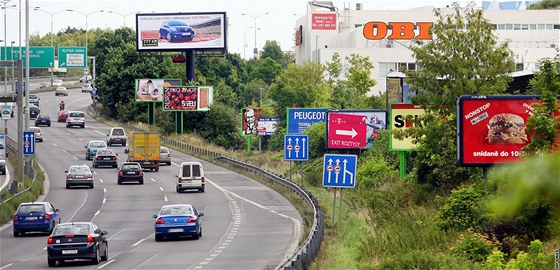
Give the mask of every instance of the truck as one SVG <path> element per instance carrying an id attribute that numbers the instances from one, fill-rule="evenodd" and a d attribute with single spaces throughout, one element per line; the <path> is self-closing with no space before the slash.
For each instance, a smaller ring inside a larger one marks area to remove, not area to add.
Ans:
<path id="1" fill-rule="evenodd" d="M 125 149 L 125 153 L 128 154 L 127 161 L 130 162 L 138 162 L 141 166 L 143 168 L 159 171 L 160 147 L 160 138 L 159 134 L 155 133 L 145 132 L 132 132 L 129 136 L 129 148 Z"/>

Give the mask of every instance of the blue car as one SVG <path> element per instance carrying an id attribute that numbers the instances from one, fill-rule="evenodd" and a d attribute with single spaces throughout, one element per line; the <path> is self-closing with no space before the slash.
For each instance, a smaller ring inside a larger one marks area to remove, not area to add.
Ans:
<path id="1" fill-rule="evenodd" d="M 13 234 L 15 238 L 27 232 L 46 232 L 51 233 L 57 224 L 59 224 L 61 220 L 59 209 L 54 208 L 52 204 L 48 202 L 28 202 L 20 204 L 13 217 Z"/>
<path id="2" fill-rule="evenodd" d="M 159 33 L 160 39 L 165 39 L 171 42 L 186 42 L 194 40 L 195 34 L 193 28 L 187 25 L 185 22 L 172 20 L 174 21 L 167 21 L 162 24 L 160 28 Z"/>
<path id="3" fill-rule="evenodd" d="M 83 148 L 86 148 L 86 152 L 85 154 L 86 160 L 91 160 L 96 154 L 98 150 L 103 149 L 107 149 L 107 145 L 105 141 L 99 140 L 92 140 L 88 142 L 88 144 Z"/>
<path id="4" fill-rule="evenodd" d="M 161 209 L 158 216 L 157 214 L 152 217 L 156 219 L 154 228 L 155 230 L 155 241 L 160 241 L 165 237 L 191 236 L 195 239 L 202 237 L 202 227 L 200 217 L 204 216 L 204 213 L 199 213 L 191 204 L 174 204 L 172 205 L 164 205 Z"/>

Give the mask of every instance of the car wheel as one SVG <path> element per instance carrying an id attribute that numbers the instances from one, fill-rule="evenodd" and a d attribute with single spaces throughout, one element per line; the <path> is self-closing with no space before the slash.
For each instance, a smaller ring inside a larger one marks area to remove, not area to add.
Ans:
<path id="1" fill-rule="evenodd" d="M 117 181 L 119 186 L 120 185 L 122 184 L 122 181 L 119 180 Z"/>
<path id="2" fill-rule="evenodd" d="M 66 126 L 68 129 L 70 127 L 67 123 Z"/>
<path id="3" fill-rule="evenodd" d="M 20 235 L 20 233 L 14 230 L 13 231 L 13 236 L 15 237 L 19 237 Z"/>
<path id="4" fill-rule="evenodd" d="M 200 192 L 204 193 L 206 191 L 204 190 L 206 189 L 203 188 L 199 189 L 199 191 Z"/>
<path id="5" fill-rule="evenodd" d="M 202 237 L 203 236 L 202 227 L 200 227 L 199 236 L 200 237 Z"/>
<path id="6" fill-rule="evenodd" d="M 139 182 L 140 185 L 143 185 L 144 183 L 143 179 L 142 181 L 141 179 Z"/>
<path id="7" fill-rule="evenodd" d="M 69 189 L 70 187 L 67 183 L 66 185 L 66 189 Z"/>
<path id="8" fill-rule="evenodd" d="M 94 184 L 92 184 L 94 183 L 90 184 L 90 189 L 93 189 L 94 188 Z"/>
<path id="9" fill-rule="evenodd" d="M 176 187 L 176 191 L 177 193 L 181 193 L 181 189 L 178 187 Z"/>
<path id="10" fill-rule="evenodd" d="M 80 128 L 85 128 L 85 124 L 84 124 L 80 126 L 82 127 Z"/>
<path id="11" fill-rule="evenodd" d="M 171 162 L 166 162 L 166 165 L 171 166 Z"/>
<path id="12" fill-rule="evenodd" d="M 167 36 L 167 40 L 170 42 L 172 42 L 172 38 L 170 33 L 168 31 Z"/>
<path id="13" fill-rule="evenodd" d="M 192 235 L 193 237 L 193 239 L 198 240 L 200 237 L 200 233 L 197 233 Z"/>
<path id="14" fill-rule="evenodd" d="M 113 168 L 118 168 L 118 165 L 114 165 Z"/>
<path id="15" fill-rule="evenodd" d="M 159 167 L 157 167 L 154 169 L 157 173 L 159 171 Z"/>
<path id="16" fill-rule="evenodd" d="M 158 242 L 162 240 L 162 236 L 156 235 L 155 236 L 155 241 Z"/>
<path id="17" fill-rule="evenodd" d="M 48 266 L 51 267 L 55 267 L 56 265 L 56 260 L 48 259 Z"/>
<path id="18" fill-rule="evenodd" d="M 95 253 L 95 258 L 92 259 L 92 264 L 99 264 L 100 259 L 99 248 L 100 247 L 97 247 L 95 252 L 96 254 Z"/>
<path id="19" fill-rule="evenodd" d="M 92 163 L 92 167 L 95 168 L 96 168 L 96 167 L 95 163 Z"/>
<path id="20" fill-rule="evenodd" d="M 52 124 L 48 124 L 48 127 L 52 126 L 50 125 Z"/>
<path id="21" fill-rule="evenodd" d="M 103 256 L 101 256 L 101 260 L 103 261 L 107 261 L 108 259 L 108 245 L 106 245 L 105 251 Z"/>

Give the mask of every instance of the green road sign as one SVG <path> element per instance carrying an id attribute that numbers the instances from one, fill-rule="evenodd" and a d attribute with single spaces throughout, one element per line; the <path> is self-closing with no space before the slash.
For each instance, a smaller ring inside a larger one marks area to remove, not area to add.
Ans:
<path id="1" fill-rule="evenodd" d="M 87 58 L 86 47 L 59 47 L 58 50 L 59 68 L 87 68 Z"/>
<path id="2" fill-rule="evenodd" d="M 52 68 L 54 65 L 54 48 L 45 46 L 30 46 L 29 48 L 30 68 Z M 20 53 L 20 47 L 4 47 L 0 48 L 1 56 L 1 60 L 18 60 L 21 58 Z M 21 47 L 21 53 L 25 56 L 26 47 Z M 26 61 L 24 56 L 23 61 L 24 67 L 26 67 Z"/>

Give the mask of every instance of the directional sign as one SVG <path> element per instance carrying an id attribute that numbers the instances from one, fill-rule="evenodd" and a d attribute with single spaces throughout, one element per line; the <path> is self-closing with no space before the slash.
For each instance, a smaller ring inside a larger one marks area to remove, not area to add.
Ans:
<path id="1" fill-rule="evenodd" d="M 313 108 L 287 108 L 287 134 L 301 134 L 307 129 L 314 124 L 320 122 L 326 122 L 326 111 L 329 109 Z"/>
<path id="2" fill-rule="evenodd" d="M 357 155 L 344 155 L 324 154 L 323 177 L 323 186 L 326 187 L 351 188 L 354 188 L 356 183 L 357 161 Z"/>
<path id="3" fill-rule="evenodd" d="M 24 142 L 23 149 L 24 149 L 23 153 L 25 156 L 34 155 L 35 155 L 35 132 L 31 131 L 24 131 L 23 134 L 23 144 Z"/>
<path id="4" fill-rule="evenodd" d="M 284 146 L 284 159 L 287 161 L 307 161 L 309 154 L 309 142 L 308 135 L 285 135 Z"/>
<path id="5" fill-rule="evenodd" d="M 327 147 L 330 149 L 361 149 L 366 148 L 366 135 L 367 127 L 362 115 L 354 115 L 338 113 L 329 113 L 328 114 Z"/>
<path id="6" fill-rule="evenodd" d="M 52 68 L 54 65 L 54 48 L 49 46 L 30 46 L 29 48 L 30 68 Z M 0 49 L 1 59 L 6 60 L 17 60 L 21 59 L 20 52 L 20 47 L 5 47 L 7 56 L 4 53 L 4 48 Z M 23 58 L 23 64 L 26 68 L 26 60 L 25 56 L 26 52 L 26 48 L 21 46 L 21 53 L 24 57 Z"/>
<path id="7" fill-rule="evenodd" d="M 87 68 L 87 54 L 86 47 L 59 47 L 58 50 L 59 68 Z"/>

